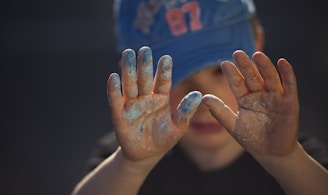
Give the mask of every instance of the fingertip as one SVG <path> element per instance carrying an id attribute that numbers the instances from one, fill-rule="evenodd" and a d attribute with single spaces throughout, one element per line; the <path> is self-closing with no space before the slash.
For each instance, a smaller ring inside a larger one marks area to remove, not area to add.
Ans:
<path id="1" fill-rule="evenodd" d="M 121 84 L 120 77 L 118 73 L 114 72 L 115 73 L 111 73 L 109 77 L 108 76 L 107 91 L 108 100 L 109 106 L 113 109 L 113 113 L 115 109 L 119 109 L 123 106 L 123 102 L 121 88 Z"/>
<path id="2" fill-rule="evenodd" d="M 180 127 L 184 127 L 188 124 L 191 117 L 193 116 L 197 109 L 199 105 L 202 101 L 202 94 L 198 91 L 194 91 L 190 92 L 183 98 L 178 106 L 176 111 L 174 115 L 174 119 L 176 124 Z"/>
<path id="3" fill-rule="evenodd" d="M 255 55 L 265 55 L 264 52 L 260 51 L 256 51 L 252 54 Z"/>
<path id="4" fill-rule="evenodd" d="M 164 55 L 159 59 L 158 64 L 159 71 L 157 71 L 160 77 L 159 78 L 163 80 L 171 80 L 172 74 L 172 60 L 171 56 L 168 55 Z"/>
<path id="5" fill-rule="evenodd" d="M 238 50 L 234 52 L 233 55 L 233 59 L 236 64 L 238 67 L 241 66 L 249 65 L 251 63 L 248 63 L 252 60 L 250 60 L 250 56 L 248 56 L 248 54 L 242 50 Z"/>
<path id="6" fill-rule="evenodd" d="M 202 94 L 200 91 L 192 91 L 188 93 L 187 98 L 191 99 L 193 101 L 197 102 L 199 104 L 202 100 L 203 95 Z"/>
<path id="7" fill-rule="evenodd" d="M 172 57 L 169 55 L 164 55 L 159 59 L 159 63 L 161 63 L 163 68 L 167 69 L 165 70 L 172 68 Z"/>
<path id="8" fill-rule="evenodd" d="M 210 104 L 213 100 L 221 100 L 219 98 L 212 94 L 205 94 L 202 99 L 203 99 L 203 101 L 206 105 Z"/>
<path id="9" fill-rule="evenodd" d="M 142 52 L 147 51 L 151 51 L 151 48 L 147 46 L 143 46 L 138 50 Z"/>
<path id="10" fill-rule="evenodd" d="M 108 85 L 110 85 L 114 87 L 115 88 L 120 88 L 120 83 L 121 85 L 120 78 L 120 77 L 118 73 L 114 72 L 113 74 L 112 72 L 108 78 Z"/>
<path id="11" fill-rule="evenodd" d="M 165 55 L 164 55 L 160 58 L 167 58 L 171 60 L 173 58 L 169 55 L 167 54 Z"/>
<path id="12" fill-rule="evenodd" d="M 179 106 L 179 110 L 184 114 L 187 114 L 193 111 L 195 111 L 198 106 L 202 101 L 202 93 L 198 91 L 191 91 L 193 92 L 189 92 L 182 100 Z"/>
<path id="13" fill-rule="evenodd" d="M 278 65 L 290 65 L 291 67 L 291 65 L 288 61 L 288 60 L 282 57 L 283 58 L 279 58 L 277 62 Z"/>
<path id="14" fill-rule="evenodd" d="M 132 49 L 128 48 L 124 50 L 123 50 L 122 54 L 122 58 L 126 61 L 130 60 L 135 58 L 135 51 Z"/>
<path id="15" fill-rule="evenodd" d="M 252 58 L 254 61 L 255 61 L 261 58 L 266 57 L 267 59 L 267 55 L 264 53 L 260 51 L 257 51 L 253 53 Z"/>
<path id="16" fill-rule="evenodd" d="M 129 49 L 125 49 L 122 53 L 122 62 L 123 64 L 121 65 L 128 65 L 130 67 L 135 67 L 136 65 L 136 60 L 135 62 L 136 56 L 135 51 L 133 49 L 127 48 Z"/>
<path id="17" fill-rule="evenodd" d="M 225 60 L 221 62 L 220 65 L 221 70 L 224 69 L 225 69 L 225 67 L 232 65 L 234 64 L 232 62 L 228 60 Z"/>
<path id="18" fill-rule="evenodd" d="M 113 98 L 113 96 L 121 96 L 121 84 L 120 77 L 118 73 L 111 73 L 109 77 L 108 76 L 107 85 L 107 94 L 109 98 Z"/>
<path id="19" fill-rule="evenodd" d="M 279 58 L 277 62 L 278 70 L 279 68 L 280 73 L 291 74 L 289 73 L 293 72 L 293 68 L 291 64 L 284 58 Z"/>
<path id="20" fill-rule="evenodd" d="M 233 52 L 233 56 L 244 54 L 247 54 L 242 50 L 237 50 Z"/>
<path id="21" fill-rule="evenodd" d="M 221 62 L 220 65 L 221 66 L 223 66 L 228 63 L 232 63 L 228 60 L 225 60 Z"/>
<path id="22" fill-rule="evenodd" d="M 138 55 L 143 57 L 143 61 L 147 61 L 152 60 L 152 52 L 151 48 L 147 46 L 144 46 L 140 48 L 138 52 Z"/>
<path id="23" fill-rule="evenodd" d="M 224 102 L 218 97 L 212 94 L 207 94 L 203 96 L 203 98 L 202 102 L 211 110 L 214 108 L 218 107 L 219 106 L 224 105 Z"/>
<path id="24" fill-rule="evenodd" d="M 133 49 L 129 48 L 125 49 L 124 49 L 122 53 L 123 56 L 130 54 L 135 54 L 135 51 Z"/>

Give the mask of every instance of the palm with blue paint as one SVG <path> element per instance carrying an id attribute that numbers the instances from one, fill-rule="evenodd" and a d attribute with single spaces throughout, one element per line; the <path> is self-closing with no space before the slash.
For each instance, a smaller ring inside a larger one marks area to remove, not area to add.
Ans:
<path id="1" fill-rule="evenodd" d="M 172 61 L 170 56 L 162 56 L 158 63 L 155 78 L 153 78 L 153 63 L 151 50 L 147 47 L 142 47 L 138 52 L 138 63 L 136 63 L 136 56 L 134 51 L 130 49 L 126 49 L 122 54 L 121 81 L 118 73 L 112 73 L 108 80 L 108 93 L 113 122 L 117 139 L 126 158 L 133 160 L 141 160 L 153 157 L 161 157 L 170 149 L 175 145 L 187 129 L 188 123 L 200 103 L 202 98 L 202 94 L 195 91 L 188 94 L 184 97 L 178 107 L 175 111 L 171 111 L 169 104 L 169 97 L 171 84 Z"/>

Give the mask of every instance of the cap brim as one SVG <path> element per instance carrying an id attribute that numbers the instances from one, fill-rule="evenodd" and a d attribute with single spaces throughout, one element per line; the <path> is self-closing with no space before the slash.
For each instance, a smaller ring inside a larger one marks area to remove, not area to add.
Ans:
<path id="1" fill-rule="evenodd" d="M 166 42 L 160 45 L 154 46 L 152 48 L 154 61 L 157 62 L 160 57 L 167 54 L 172 57 L 173 61 L 172 86 L 173 87 L 191 75 L 208 67 L 215 66 L 221 62 L 227 60 L 232 60 L 232 55 L 235 50 L 244 50 L 250 57 L 255 51 L 255 42 L 249 20 L 244 20 L 231 25 L 224 26 L 197 31 L 189 34 L 182 38 Z"/>

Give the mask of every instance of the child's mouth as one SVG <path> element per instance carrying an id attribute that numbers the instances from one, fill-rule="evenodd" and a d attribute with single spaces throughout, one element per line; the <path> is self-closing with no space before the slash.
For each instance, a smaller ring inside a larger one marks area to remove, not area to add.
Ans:
<path id="1" fill-rule="evenodd" d="M 214 132 L 221 131 L 223 128 L 219 123 L 215 122 L 191 122 L 190 126 L 196 131 L 201 132 Z"/>

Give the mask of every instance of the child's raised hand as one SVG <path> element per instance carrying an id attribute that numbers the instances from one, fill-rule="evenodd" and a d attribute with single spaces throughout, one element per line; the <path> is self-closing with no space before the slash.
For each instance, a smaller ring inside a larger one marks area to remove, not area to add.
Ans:
<path id="1" fill-rule="evenodd" d="M 235 96 L 239 106 L 237 113 L 234 112 L 218 98 L 212 95 L 205 95 L 203 99 L 204 103 L 209 107 L 212 114 L 248 152 L 254 155 L 287 155 L 291 153 L 295 150 L 297 143 L 297 136 L 299 120 L 299 108 L 298 95 L 295 75 L 290 64 L 284 59 L 280 59 L 277 64 L 281 79 L 273 64 L 265 54 L 261 52 L 255 52 L 253 56 L 254 64 L 243 51 L 236 51 L 233 55 L 236 65 L 230 62 L 224 62 L 221 66 L 223 72 L 226 77 Z"/>
<path id="2" fill-rule="evenodd" d="M 153 157 L 162 157 L 168 150 L 172 148 L 186 131 L 189 120 L 196 110 L 202 99 L 202 95 L 198 92 L 191 92 L 185 96 L 176 110 L 172 112 L 169 105 L 169 97 L 171 85 L 171 81 L 172 61 L 170 56 L 164 56 L 159 60 L 154 80 L 153 77 L 153 62 L 151 50 L 147 47 L 142 47 L 138 53 L 138 67 L 136 64 L 136 56 L 134 51 L 130 49 L 126 49 L 122 55 L 121 68 L 122 84 L 118 73 L 113 73 L 109 76 L 108 83 L 108 94 L 112 117 L 116 135 L 118 141 L 126 158 L 133 160 L 141 160 Z"/>

